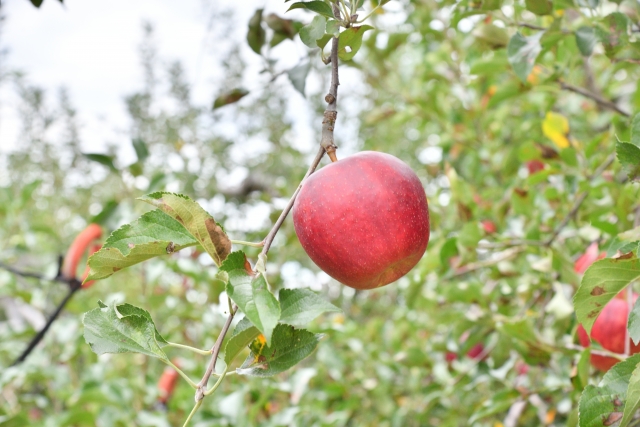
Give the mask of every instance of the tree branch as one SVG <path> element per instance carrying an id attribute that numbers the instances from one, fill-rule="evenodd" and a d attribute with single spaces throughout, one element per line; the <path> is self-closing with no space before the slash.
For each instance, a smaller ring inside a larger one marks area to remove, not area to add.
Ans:
<path id="1" fill-rule="evenodd" d="M 321 145 L 315 157 L 301 182 L 291 197 L 287 205 L 283 210 L 264 240 L 260 256 L 266 257 L 276 235 L 294 204 L 295 200 L 305 181 L 316 169 L 325 153 L 328 153 L 333 161 L 337 160 L 335 154 L 336 147 L 334 143 L 333 133 L 337 112 L 338 68 L 338 39 L 334 37 L 332 41 L 332 47 L 330 56 L 332 72 L 330 90 L 325 99 L 328 105 L 324 113 Z M 206 371 L 197 386 L 195 398 L 197 403 L 201 402 L 205 396 L 208 382 L 215 369 L 223 341 L 229 330 L 238 308 L 234 303 L 230 308 L 230 313 L 217 339 L 212 348 L 212 356 Z M 334 13 L 338 19 L 340 14 L 335 3 L 333 4 Z"/>
<path id="2" fill-rule="evenodd" d="M 52 315 L 48 318 L 46 323 L 42 329 L 34 336 L 28 345 L 18 358 L 10 366 L 16 366 L 24 361 L 43 338 L 53 323 L 76 292 L 82 288 L 82 283 L 78 280 L 74 278 L 74 279 L 64 281 L 70 284 L 70 289 L 65 297 L 58 305 Z"/>
<path id="3" fill-rule="evenodd" d="M 229 315 L 217 339 L 212 348 L 212 357 L 205 373 L 202 379 L 197 385 L 195 400 L 196 402 L 200 402 L 204 398 L 208 381 L 214 371 L 224 338 L 228 332 L 238 307 L 234 304 L 230 309 Z"/>
<path id="4" fill-rule="evenodd" d="M 556 228 L 550 238 L 546 240 L 544 245 L 548 247 L 553 243 L 562 230 L 575 215 L 588 195 L 590 190 L 586 190 L 577 197 L 570 211 Z M 615 153 L 612 153 L 605 161 L 605 162 L 597 168 L 592 175 L 587 178 L 589 182 L 593 181 L 596 177 L 600 176 L 605 169 L 610 166 L 615 159 Z"/>
<path id="5" fill-rule="evenodd" d="M 630 117 L 629 113 L 619 108 L 615 103 L 585 89 L 567 83 L 561 80 L 559 83 L 562 89 L 576 93 L 586 97 L 593 100 L 600 105 L 605 108 L 609 109 L 618 113 L 626 117 Z"/>

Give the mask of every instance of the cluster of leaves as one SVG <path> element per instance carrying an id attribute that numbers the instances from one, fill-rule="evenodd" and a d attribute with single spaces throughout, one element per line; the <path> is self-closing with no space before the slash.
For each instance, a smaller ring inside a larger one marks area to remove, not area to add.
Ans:
<path id="1" fill-rule="evenodd" d="M 216 279 L 223 282 L 229 297 L 246 317 L 237 325 L 233 335 L 226 344 L 224 360 L 228 367 L 235 357 L 248 345 L 252 352 L 237 372 L 245 375 L 270 376 L 283 372 L 309 355 L 315 348 L 320 336 L 301 328 L 323 312 L 340 310 L 312 292 L 304 289 L 281 290 L 278 299 L 270 292 L 265 271 L 255 275 L 243 251 L 230 253 L 232 243 L 220 225 L 198 204 L 185 196 L 169 193 L 153 193 L 140 199 L 157 207 L 134 222 L 114 231 L 100 250 L 89 258 L 88 263 L 91 270 L 87 280 L 101 279 L 130 266 L 157 256 L 172 253 L 197 244 L 209 254 L 219 269 Z M 158 358 L 169 365 L 170 361 L 160 347 L 168 342 L 158 333 L 149 313 L 131 305 L 106 306 L 100 302 L 100 308 L 87 313 L 84 320 L 86 340 L 97 354 L 135 352 Z"/>

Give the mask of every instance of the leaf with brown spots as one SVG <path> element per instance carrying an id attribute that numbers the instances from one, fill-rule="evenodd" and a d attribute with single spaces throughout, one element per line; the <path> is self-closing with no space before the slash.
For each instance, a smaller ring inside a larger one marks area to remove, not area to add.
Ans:
<path id="1" fill-rule="evenodd" d="M 106 278 L 120 270 L 157 256 L 165 256 L 169 253 L 176 252 L 186 247 L 195 245 L 198 243 L 190 233 L 177 221 L 159 210 L 154 210 L 144 214 L 134 222 L 124 225 L 112 233 L 100 250 L 93 254 L 88 261 L 90 273 L 86 280 L 94 280 Z"/>
<path id="2" fill-rule="evenodd" d="M 219 267 L 229 254 L 231 250 L 231 242 L 226 234 L 220 225 L 216 223 L 214 218 L 197 203 L 188 197 L 183 195 L 164 192 L 157 192 L 142 197 L 139 199 L 155 206 L 163 212 L 182 224 L 187 231 L 195 238 L 211 257 L 218 267 Z"/>
<path id="3" fill-rule="evenodd" d="M 636 367 L 640 362 L 640 354 L 636 354 L 612 367 L 603 377 L 598 386 L 586 385 L 579 402 L 579 427 L 597 427 L 606 426 L 627 427 L 640 406 L 640 370 Z"/>
<path id="4" fill-rule="evenodd" d="M 594 263 L 586 270 L 573 301 L 578 322 L 582 324 L 589 335 L 592 327 L 603 308 L 612 299 L 623 289 L 633 281 L 640 278 L 640 260 L 636 259 L 615 260 L 611 259 L 604 259 Z"/>

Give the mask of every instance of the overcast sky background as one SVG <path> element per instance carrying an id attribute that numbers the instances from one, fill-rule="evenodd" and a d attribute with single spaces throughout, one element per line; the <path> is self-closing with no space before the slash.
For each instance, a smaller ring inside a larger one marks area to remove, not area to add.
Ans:
<path id="1" fill-rule="evenodd" d="M 125 135 L 130 123 L 125 108 L 124 97 L 140 89 L 143 83 L 143 74 L 137 49 L 143 37 L 142 24 L 147 21 L 153 25 L 159 56 L 164 59 L 181 61 L 192 88 L 193 100 L 198 104 L 209 106 L 216 94 L 216 79 L 222 78 L 222 69 L 213 52 L 224 47 L 225 41 L 215 36 L 221 21 L 214 18 L 229 10 L 233 12 L 229 37 L 244 39 L 250 17 L 258 7 L 265 7 L 265 13 L 274 12 L 282 16 L 288 6 L 281 0 L 208 0 L 136 0 L 85 1 L 81 0 L 65 0 L 64 5 L 55 0 L 46 0 L 38 10 L 27 0 L 4 0 L 0 9 L 5 19 L 0 36 L 0 49 L 7 51 L 0 64 L 2 71 L 15 70 L 24 72 L 31 84 L 44 88 L 52 101 L 56 98 L 59 87 L 67 87 L 71 102 L 78 112 L 81 126 L 80 138 L 83 143 L 83 150 L 90 152 L 101 151 L 106 142 L 117 142 Z M 8 83 L 0 86 L 0 151 L 9 151 L 18 144 L 19 124 L 16 108 L 17 96 Z M 306 52 L 301 43 L 281 43 L 279 57 L 291 62 L 281 66 L 293 66 Z M 248 75 L 254 67 L 256 75 L 260 70 L 260 58 L 246 48 L 242 56 L 249 62 Z M 304 110 L 305 101 L 301 96 L 293 94 L 295 106 L 298 113 Z M 308 21 L 310 17 L 299 11 L 292 11 L 286 16 Z"/>

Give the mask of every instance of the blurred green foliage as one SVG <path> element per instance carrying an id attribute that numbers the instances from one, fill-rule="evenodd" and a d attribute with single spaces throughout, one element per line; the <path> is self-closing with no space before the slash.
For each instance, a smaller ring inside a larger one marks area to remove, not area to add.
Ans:
<path id="1" fill-rule="evenodd" d="M 276 426 L 577 426 L 578 399 L 586 383 L 597 384 L 598 374 L 587 377 L 585 359 L 574 347 L 576 322 L 570 301 L 581 280 L 572 263 L 593 240 L 605 244 L 638 224 L 640 192 L 616 160 L 609 165 L 617 140 L 630 141 L 630 119 L 593 99 L 608 100 L 630 115 L 640 110 L 638 2 L 417 0 L 390 2 L 372 20 L 361 49 L 352 61 L 343 62 L 336 138 L 348 150 L 383 150 L 409 163 L 424 183 L 431 209 L 432 235 L 427 253 L 416 268 L 396 284 L 370 292 L 355 292 L 328 279 L 305 255 L 288 220 L 269 254 L 270 283 L 277 288 L 300 286 L 319 290 L 345 313 L 319 317 L 309 329 L 325 335 L 316 353 L 288 372 L 269 379 L 230 376 L 195 416 L 193 425 Z M 146 77 L 139 91 L 125 98 L 132 124 L 125 139 L 109 146 L 102 156 L 81 152 L 76 113 L 64 90 L 56 100 L 18 73 L 3 75 L 1 84 L 13 84 L 20 97 L 21 144 L 0 159 L 0 260 L 17 268 L 55 276 L 58 257 L 95 214 L 111 231 L 149 209 L 134 198 L 156 190 L 185 193 L 203 205 L 234 239 L 261 241 L 306 170 L 316 146 L 300 144 L 285 113 L 294 90 L 289 81 L 277 78 L 222 108 L 194 105 L 182 65 L 160 61 L 149 26 L 140 50 Z M 218 299 L 224 290 L 210 261 L 190 249 L 119 273 L 77 294 L 39 347 L 20 367 L 8 367 L 67 290 L 59 283 L 26 279 L 0 270 L 0 426 L 180 426 L 193 406 L 193 390 L 182 380 L 165 410 L 158 409 L 156 384 L 164 365 L 142 355 L 94 355 L 82 337 L 81 316 L 100 300 L 125 302 L 148 309 L 166 340 L 210 349 L 225 320 Z M 307 94 L 318 131 L 329 70 L 313 52 L 310 77 L 320 80 Z M 242 38 L 222 61 L 225 67 L 224 88 L 242 88 L 244 63 L 238 52 L 249 47 Z M 189 376 L 200 379 L 208 358 L 171 351 Z M 264 44 L 279 33 L 260 23 L 262 11 L 250 24 L 261 29 Z M 275 53 L 254 43 L 251 48 L 266 58 L 265 73 L 275 75 L 270 60 Z M 117 154 L 125 145 L 136 155 L 127 161 Z M 466 355 L 478 343 L 484 349 L 477 359 Z M 530 173 L 529 161 L 542 161 L 542 171 Z M 287 36 L 278 42 L 303 44 Z M 341 139 L 342 129 L 356 136 Z"/>

